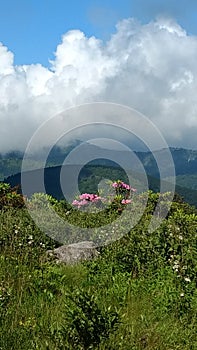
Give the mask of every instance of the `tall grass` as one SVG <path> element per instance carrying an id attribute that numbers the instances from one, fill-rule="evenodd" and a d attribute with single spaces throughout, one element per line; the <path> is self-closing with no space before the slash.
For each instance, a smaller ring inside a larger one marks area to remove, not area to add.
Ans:
<path id="1" fill-rule="evenodd" d="M 150 234 L 147 230 L 150 215 L 154 207 L 155 196 L 151 194 L 151 198 L 144 216 L 136 227 L 118 241 L 100 249 L 100 256 L 94 260 L 70 266 L 55 263 L 46 259 L 46 250 L 55 248 L 59 244 L 43 234 L 34 224 L 25 208 L 7 207 L 0 211 L 0 242 L 1 246 L 0 269 L 0 350 L 6 350 L 64 349 L 155 350 L 193 350 L 197 348 L 197 327 L 196 323 L 197 309 L 197 291 L 196 286 L 197 258 L 196 241 L 197 215 L 192 208 L 182 203 L 173 203 L 169 216 L 157 230 Z M 77 213 L 74 209 L 69 220 L 73 221 Z M 58 210 L 63 213 L 62 204 Z"/>

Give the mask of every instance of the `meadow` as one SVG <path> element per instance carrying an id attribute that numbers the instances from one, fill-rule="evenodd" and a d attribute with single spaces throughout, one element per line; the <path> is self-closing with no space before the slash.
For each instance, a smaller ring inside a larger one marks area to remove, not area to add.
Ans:
<path id="1" fill-rule="evenodd" d="M 36 225 L 28 213 L 22 196 L 5 184 L 0 184 L 0 334 L 0 350 L 57 350 L 72 349 L 83 350 L 87 349 L 114 350 L 195 350 L 197 346 L 197 326 L 196 322 L 197 312 L 197 250 L 196 246 L 197 230 L 197 211 L 176 196 L 171 206 L 170 212 L 154 232 L 148 232 L 149 223 L 160 194 L 148 191 L 148 202 L 140 220 L 129 232 L 113 242 L 99 247 L 100 256 L 91 261 L 86 261 L 73 265 L 58 264 L 54 261 L 46 257 L 46 251 L 57 247 L 61 244 L 43 233 Z M 70 206 L 64 201 L 59 201 L 49 196 L 49 200 L 54 209 L 66 220 L 80 227 L 97 227 L 102 224 L 111 223 L 119 214 L 119 205 L 114 205 L 98 214 L 78 213 L 77 209 Z M 136 214 L 146 195 L 142 193 L 136 206 L 131 204 L 130 216 Z M 43 195 L 34 196 L 33 205 L 39 205 L 39 200 Z M 162 214 L 162 204 L 158 216 Z"/>

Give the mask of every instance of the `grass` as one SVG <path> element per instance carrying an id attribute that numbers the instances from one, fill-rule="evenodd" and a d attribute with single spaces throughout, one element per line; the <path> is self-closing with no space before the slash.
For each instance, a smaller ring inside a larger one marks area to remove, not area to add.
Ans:
<path id="1" fill-rule="evenodd" d="M 197 309 L 197 294 L 196 283 L 197 261 L 196 240 L 197 216 L 194 209 L 182 203 L 173 203 L 171 211 L 160 227 L 154 233 L 148 233 L 147 228 L 156 199 L 155 194 L 150 194 L 150 200 L 142 219 L 127 235 L 105 247 L 100 248 L 100 255 L 97 259 L 72 266 L 62 265 L 45 259 L 46 250 L 55 248 L 58 244 L 39 230 L 29 216 L 25 208 L 3 207 L 0 213 L 0 242 L 1 246 L 0 269 L 0 350 L 6 350 L 57 350 L 69 349 L 130 350 L 193 350 L 197 348 L 197 327 L 196 323 Z M 70 213 L 71 222 L 77 214 L 75 210 Z M 58 210 L 63 214 L 63 208 L 61 203 Z"/>

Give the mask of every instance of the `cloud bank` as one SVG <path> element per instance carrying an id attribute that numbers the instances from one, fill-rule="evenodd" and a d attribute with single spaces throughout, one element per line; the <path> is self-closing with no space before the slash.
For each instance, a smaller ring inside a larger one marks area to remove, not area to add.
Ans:
<path id="1" fill-rule="evenodd" d="M 123 20 L 117 24 L 117 30 L 106 44 L 95 37 L 86 37 L 84 33 L 78 30 L 69 31 L 62 36 L 62 42 L 58 45 L 54 54 L 54 60 L 50 62 L 50 67 L 46 68 L 39 64 L 33 65 L 13 66 L 14 56 L 2 43 L 0 48 L 0 152 L 16 149 L 24 150 L 32 134 L 44 121 L 69 107 L 89 102 L 104 101 L 119 103 L 132 107 L 144 114 L 153 121 L 163 134 L 170 146 L 192 148 L 196 149 L 197 119 L 197 37 L 191 36 L 173 20 L 160 18 L 155 21 L 143 25 L 131 18 Z"/>

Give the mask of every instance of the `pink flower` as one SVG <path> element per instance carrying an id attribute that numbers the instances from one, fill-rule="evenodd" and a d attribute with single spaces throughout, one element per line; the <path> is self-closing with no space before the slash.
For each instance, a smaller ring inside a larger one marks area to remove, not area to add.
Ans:
<path id="1" fill-rule="evenodd" d="M 114 182 L 112 185 L 112 187 L 116 188 L 120 188 L 125 189 L 129 191 L 130 190 L 135 191 L 135 189 L 131 188 L 130 185 L 127 184 L 122 181 L 116 181 L 118 182 Z"/>
<path id="2" fill-rule="evenodd" d="M 115 181 L 112 185 L 112 187 L 117 188 L 118 186 L 118 185 Z"/>
<path id="3" fill-rule="evenodd" d="M 130 186 L 124 183 L 123 182 L 122 187 L 128 190 L 130 190 Z"/>
<path id="4" fill-rule="evenodd" d="M 131 188 L 129 189 L 133 192 L 134 192 L 138 191 L 134 188 Z"/>
<path id="5" fill-rule="evenodd" d="M 79 205 L 79 201 L 78 200 L 74 200 L 72 203 L 72 205 L 77 205 L 78 206 Z"/>
<path id="6" fill-rule="evenodd" d="M 131 200 L 125 199 L 124 199 L 120 202 L 123 204 L 130 204 L 131 202 Z"/>
<path id="7" fill-rule="evenodd" d="M 91 196 L 87 193 L 85 193 L 81 195 L 80 194 L 79 199 L 83 200 L 84 199 L 88 200 L 90 197 Z"/>
<path id="8" fill-rule="evenodd" d="M 89 202 L 85 199 L 83 199 L 80 203 L 80 207 L 81 205 L 85 205 Z"/>
<path id="9" fill-rule="evenodd" d="M 101 198 L 102 197 L 96 195 L 92 198 L 92 202 L 96 202 L 100 200 Z"/>
<path id="10" fill-rule="evenodd" d="M 99 201 L 101 198 L 101 197 L 95 194 L 91 194 L 86 193 L 82 194 L 79 197 L 78 196 L 79 200 L 74 200 L 72 203 L 72 205 L 77 206 L 79 209 L 82 206 L 86 205 L 91 202 L 91 203 L 95 203 Z"/>
<path id="11" fill-rule="evenodd" d="M 72 203 L 72 205 L 77 206 L 79 208 L 82 206 L 87 204 L 89 202 L 85 199 L 79 201 L 78 200 L 74 200 Z"/>

